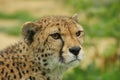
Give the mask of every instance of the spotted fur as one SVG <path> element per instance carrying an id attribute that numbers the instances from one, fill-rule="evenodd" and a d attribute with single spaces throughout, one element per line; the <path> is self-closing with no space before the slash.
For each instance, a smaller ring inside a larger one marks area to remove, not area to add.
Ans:
<path id="1" fill-rule="evenodd" d="M 0 80 L 62 80 L 62 77 L 66 70 L 78 64 L 80 59 L 81 59 L 83 51 L 82 47 L 83 33 L 83 28 L 79 25 L 77 20 L 75 17 L 57 16 L 46 16 L 48 17 L 44 17 L 34 22 L 28 22 L 23 25 L 22 30 L 23 40 L 14 45 L 12 45 L 9 47 L 1 51 L 0 52 Z M 71 53 L 69 50 L 69 49 L 74 46 L 79 46 L 81 50 L 80 50 L 78 55 L 77 56 Z M 76 32 L 80 31 L 79 32 L 79 33 Z M 77 37 L 76 35 L 77 33 Z"/>

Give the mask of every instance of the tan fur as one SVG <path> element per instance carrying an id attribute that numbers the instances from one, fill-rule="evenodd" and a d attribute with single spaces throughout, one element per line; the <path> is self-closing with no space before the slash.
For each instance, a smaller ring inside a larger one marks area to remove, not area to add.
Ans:
<path id="1" fill-rule="evenodd" d="M 69 48 L 73 47 L 74 46 L 78 46 L 81 48 L 80 55 L 78 55 L 78 59 L 81 59 L 81 55 L 83 52 L 82 43 L 83 37 L 81 37 L 83 34 L 83 29 L 78 23 L 77 19 L 73 18 L 74 17 L 58 16 L 46 16 L 48 17 L 44 17 L 34 22 L 28 22 L 23 25 L 22 30 L 23 37 L 24 39 L 16 44 L 5 49 L 0 52 L 0 80 L 62 80 L 62 77 L 66 70 L 74 66 L 72 65 L 76 65 L 80 62 L 78 60 L 71 62 L 73 61 L 75 56 L 69 52 Z M 60 39 L 54 39 L 51 35 L 55 33 L 57 33 L 60 35 Z M 80 36 L 76 36 L 76 32 L 80 31 L 79 30 L 81 31 L 81 35 Z"/>

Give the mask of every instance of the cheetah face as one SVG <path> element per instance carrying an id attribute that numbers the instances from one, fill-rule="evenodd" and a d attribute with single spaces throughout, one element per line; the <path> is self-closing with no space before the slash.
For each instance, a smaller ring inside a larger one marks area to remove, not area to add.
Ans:
<path id="1" fill-rule="evenodd" d="M 84 31 L 82 27 L 80 26 L 76 20 L 76 17 L 60 17 L 52 16 L 45 18 L 44 18 L 34 23 L 30 22 L 31 23 L 26 23 L 23 27 L 22 32 L 24 36 L 26 44 L 27 43 L 31 48 L 32 46 L 33 51 L 35 51 L 40 54 L 37 55 L 48 55 L 45 58 L 47 59 L 48 63 L 47 62 L 48 65 L 53 67 L 53 66 L 61 64 L 70 66 L 75 65 L 79 63 L 83 56 L 83 46 L 82 48 L 83 41 Z"/>
<path id="2" fill-rule="evenodd" d="M 84 31 L 83 29 L 79 24 L 75 23 L 67 26 L 58 26 L 60 27 L 53 26 L 55 27 L 48 29 L 50 30 L 48 42 L 49 40 L 52 45 L 50 46 L 53 47 L 55 50 L 55 56 L 56 54 L 55 58 L 58 58 L 53 61 L 58 61 L 58 63 L 61 63 L 67 65 L 65 64 L 70 65 L 68 64 L 73 65 L 78 64 L 83 57 L 83 46 L 82 48 L 83 41 Z"/>

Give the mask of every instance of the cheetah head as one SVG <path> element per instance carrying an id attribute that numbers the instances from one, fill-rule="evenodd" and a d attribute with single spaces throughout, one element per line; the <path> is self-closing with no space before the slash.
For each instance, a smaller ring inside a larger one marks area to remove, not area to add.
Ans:
<path id="1" fill-rule="evenodd" d="M 39 20 L 35 22 L 29 22 L 24 24 L 22 30 L 22 31 L 24 38 L 25 43 L 26 43 L 33 52 L 33 53 L 35 57 L 36 62 L 39 62 L 41 66 L 41 67 L 48 68 L 55 68 L 61 66 L 68 68 L 73 66 L 79 63 L 83 56 L 83 46 L 82 48 L 83 41 L 84 31 L 83 29 L 78 22 L 76 16 L 71 17 L 59 16 L 47 16 L 49 17 L 44 17 Z"/>

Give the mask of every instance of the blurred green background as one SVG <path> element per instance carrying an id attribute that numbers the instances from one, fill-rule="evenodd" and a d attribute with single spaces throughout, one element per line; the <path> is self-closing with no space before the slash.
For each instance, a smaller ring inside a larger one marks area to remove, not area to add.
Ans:
<path id="1" fill-rule="evenodd" d="M 77 12 L 78 15 L 80 24 L 84 27 L 85 31 L 85 42 L 84 44 L 85 56 L 83 60 L 76 68 L 68 70 L 68 72 L 64 75 L 64 79 L 62 80 L 120 80 L 120 29 L 120 0 L 0 0 L 0 49 L 2 49 L 5 47 L 18 41 L 21 36 L 20 31 L 22 24 L 27 21 L 33 21 L 43 16 L 50 15 L 65 15 L 70 16 Z"/>

